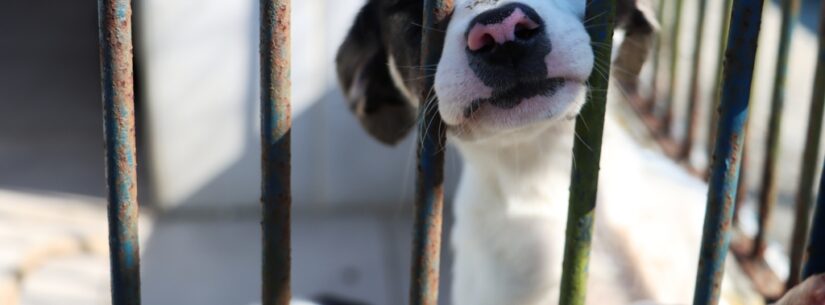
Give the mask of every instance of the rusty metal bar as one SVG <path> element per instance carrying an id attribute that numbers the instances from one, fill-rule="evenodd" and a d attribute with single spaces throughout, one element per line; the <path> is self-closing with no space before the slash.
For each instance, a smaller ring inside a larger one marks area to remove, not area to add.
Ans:
<path id="1" fill-rule="evenodd" d="M 716 65 L 717 69 L 714 82 L 715 87 L 711 101 L 712 104 L 708 107 L 708 112 L 707 116 L 709 122 L 707 132 L 707 151 L 708 161 L 712 156 L 714 147 L 713 144 L 716 134 L 716 125 L 718 118 L 718 107 L 720 103 L 723 82 L 722 82 L 725 52 L 727 48 L 727 44 L 729 33 L 730 20 L 733 3 L 733 0 L 725 0 L 724 7 L 722 11 L 722 18 L 720 39 Z M 710 168 L 712 162 L 708 162 L 708 175 Z"/>
<path id="2" fill-rule="evenodd" d="M 436 107 L 420 107 L 418 132 L 420 140 L 417 151 L 418 155 L 415 205 L 414 210 L 415 217 L 410 294 L 410 305 L 438 305 L 438 299 L 443 203 L 444 190 L 443 185 L 444 147 L 446 143 L 446 129 Z M 423 8 L 421 58 L 421 75 L 429 75 L 425 67 L 436 66 L 440 58 L 446 26 L 446 21 L 452 13 L 453 0 L 424 0 Z M 434 81 L 433 76 L 422 77 L 423 85 L 420 93 L 425 105 L 432 99 L 432 103 L 438 103 L 431 89 Z"/>
<path id="3" fill-rule="evenodd" d="M 718 305 L 725 260 L 729 248 L 731 220 L 737 193 L 737 186 L 745 132 L 756 52 L 761 23 L 763 0 L 734 0 L 724 73 L 724 80 L 720 108 L 721 112 L 714 151 L 713 165 L 710 177 L 707 203 L 693 305 Z"/>
<path id="4" fill-rule="evenodd" d="M 653 72 L 651 94 L 644 110 L 645 112 L 652 113 L 656 107 L 659 95 L 658 88 L 659 90 L 659 75 L 661 56 L 661 52 L 664 42 L 660 33 L 656 35 L 655 49 L 653 53 L 652 72 Z M 658 1 L 657 14 L 657 20 L 663 20 L 665 4 L 669 2 L 665 0 Z"/>
<path id="5" fill-rule="evenodd" d="M 681 146 L 678 158 L 682 160 L 688 160 L 693 147 L 693 143 L 696 132 L 696 128 L 698 116 L 701 86 L 700 81 L 702 53 L 704 36 L 705 13 L 707 5 L 707 0 L 699 0 L 699 8 L 696 27 L 694 33 L 695 45 L 693 57 L 693 64 L 691 74 L 690 94 L 689 95 L 687 109 L 687 118 L 685 121 L 685 126 L 686 134 Z"/>
<path id="6" fill-rule="evenodd" d="M 766 146 L 766 155 L 764 161 L 759 203 L 758 231 L 754 239 L 754 245 L 751 256 L 761 257 L 766 246 L 765 237 L 770 222 L 771 212 L 775 204 L 777 193 L 777 162 L 779 154 L 782 118 L 784 105 L 787 74 L 787 67 L 790 51 L 790 46 L 795 26 L 798 20 L 800 0 L 781 0 L 782 18 L 780 30 L 781 34 L 778 49 L 778 58 L 775 70 L 771 109 Z"/>
<path id="7" fill-rule="evenodd" d="M 677 82 L 680 42 L 680 32 L 684 0 L 674 0 L 674 23 L 672 28 L 670 37 L 671 41 L 670 52 L 670 68 L 669 83 L 662 120 L 662 133 L 669 136 L 673 114 L 674 95 Z"/>
<path id="8" fill-rule="evenodd" d="M 801 175 L 796 197 L 796 212 L 791 249 L 789 278 L 786 284 L 788 288 L 795 286 L 799 281 L 808 229 L 810 222 L 810 212 L 813 199 L 813 190 L 814 178 L 818 160 L 823 116 L 823 111 L 825 104 L 825 5 L 821 5 L 820 17 L 818 58 L 815 79 L 814 89 L 809 114 L 809 118 L 806 142 L 801 168 Z"/>
<path id="9" fill-rule="evenodd" d="M 261 105 L 262 207 L 262 305 L 288 305 L 291 297 L 291 185 L 290 179 L 291 167 L 291 103 L 290 98 L 291 86 L 290 81 L 291 55 L 290 32 L 290 0 L 260 0 Z"/>
<path id="10" fill-rule="evenodd" d="M 106 176 L 108 188 L 108 219 L 112 305 L 137 305 L 141 304 L 140 285 L 140 264 L 138 230 L 139 208 L 137 198 L 136 149 L 135 134 L 132 41 L 131 5 L 129 0 L 98 0 L 99 36 L 103 103 L 106 158 Z"/>
<path id="11" fill-rule="evenodd" d="M 576 121 L 575 131 L 578 136 L 573 148 L 574 160 L 571 181 L 561 284 L 560 305 L 585 305 L 589 261 L 595 212 L 599 173 L 604 120 L 609 82 L 610 69 L 611 47 L 594 49 L 594 65 L 608 70 L 602 73 L 592 73 L 588 81 L 590 85 L 586 103 Z M 587 6 L 585 20 L 592 20 L 592 25 L 587 30 L 594 45 L 612 46 L 617 0 L 590 0 Z"/>
<path id="12" fill-rule="evenodd" d="M 820 180 L 818 200 L 812 226 L 810 230 L 810 236 L 805 255 L 807 259 L 803 272 L 803 279 L 818 274 L 825 273 L 825 176 L 820 176 Z M 822 173 L 825 175 L 825 165 Z"/>

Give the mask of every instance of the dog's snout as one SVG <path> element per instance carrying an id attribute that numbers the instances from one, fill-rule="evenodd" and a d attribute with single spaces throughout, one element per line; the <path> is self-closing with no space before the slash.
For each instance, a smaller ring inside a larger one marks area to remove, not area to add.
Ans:
<path id="1" fill-rule="evenodd" d="M 532 41 L 542 29 L 542 24 L 541 20 L 534 10 L 524 4 L 514 3 L 485 12 L 476 17 L 471 23 L 467 33 L 467 47 L 472 52 L 495 52 L 501 49 L 500 47 L 510 42 L 516 42 L 517 45 L 524 47 Z"/>
<path id="2" fill-rule="evenodd" d="M 466 53 L 470 66 L 478 78 L 487 86 L 494 89 L 505 89 L 511 87 L 520 82 L 541 80 L 547 77 L 545 58 L 551 51 L 551 44 L 546 33 L 545 24 L 536 11 L 527 5 L 520 3 L 512 3 L 481 13 L 472 20 L 466 33 L 467 43 Z"/>

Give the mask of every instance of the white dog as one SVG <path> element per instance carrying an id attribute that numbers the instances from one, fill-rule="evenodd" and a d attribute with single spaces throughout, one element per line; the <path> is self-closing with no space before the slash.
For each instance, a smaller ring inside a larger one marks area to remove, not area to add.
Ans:
<path id="1" fill-rule="evenodd" d="M 452 305 L 545 305 L 558 303 L 558 296 L 574 133 L 573 122 L 585 101 L 586 81 L 594 69 L 594 56 L 584 18 L 586 0 L 457 0 L 444 37 L 441 60 L 436 67 L 424 67 L 429 77 L 434 72 L 437 105 L 418 99 L 418 93 L 422 91 L 419 70 L 422 0 L 369 0 L 359 14 L 337 57 L 339 79 L 352 109 L 367 131 L 382 142 L 394 143 L 404 137 L 415 123 L 418 107 L 437 107 L 447 127 L 450 142 L 457 146 L 465 163 L 454 204 L 456 220 L 452 233 L 455 262 Z M 632 0 L 619 1 L 619 24 L 631 35 L 653 35 L 656 25 L 649 11 Z M 638 67 L 627 67 L 628 71 L 638 71 Z"/>

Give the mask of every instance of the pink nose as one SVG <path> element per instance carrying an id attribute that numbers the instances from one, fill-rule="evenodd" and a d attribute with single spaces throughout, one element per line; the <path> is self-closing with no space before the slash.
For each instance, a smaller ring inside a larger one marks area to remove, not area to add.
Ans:
<path id="1" fill-rule="evenodd" d="M 528 39 L 534 35 L 535 30 L 542 26 L 532 19 L 519 7 L 514 8 L 503 12 L 501 11 L 491 11 L 489 16 L 479 16 L 472 25 L 467 34 L 467 45 L 469 50 L 474 52 L 510 41 L 514 41 L 522 39 Z"/>

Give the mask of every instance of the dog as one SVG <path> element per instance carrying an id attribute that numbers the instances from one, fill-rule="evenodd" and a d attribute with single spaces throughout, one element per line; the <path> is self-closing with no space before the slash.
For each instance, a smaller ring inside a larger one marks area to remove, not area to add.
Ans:
<path id="1" fill-rule="evenodd" d="M 422 0 L 368 0 L 358 15 L 336 58 L 337 74 L 349 107 L 367 132 L 381 142 L 392 145 L 404 138 L 416 123 L 420 107 L 437 107 L 446 128 L 449 141 L 457 147 L 465 163 L 454 202 L 455 223 L 451 233 L 454 258 L 452 305 L 546 305 L 558 302 L 575 119 L 584 104 L 588 78 L 594 70 L 594 56 L 585 18 L 585 0 L 454 0 L 454 10 L 444 31 L 440 62 L 434 67 L 420 67 Z M 638 73 L 648 53 L 657 24 L 651 10 L 640 0 L 619 0 L 616 24 L 625 30 L 627 43 L 619 48 L 619 57 L 615 62 L 624 71 Z M 420 98 L 424 77 L 434 77 L 433 98 Z M 634 90 L 634 78 L 620 79 L 625 87 Z"/>

